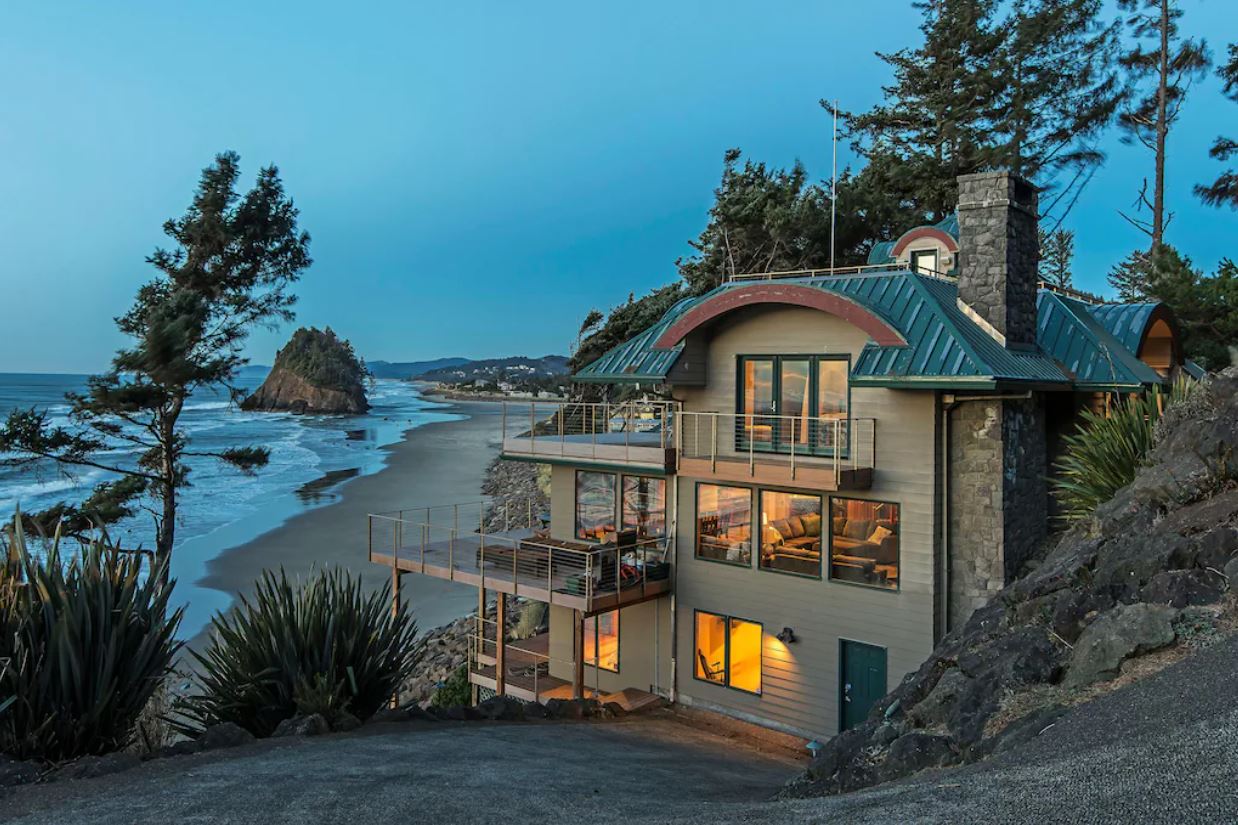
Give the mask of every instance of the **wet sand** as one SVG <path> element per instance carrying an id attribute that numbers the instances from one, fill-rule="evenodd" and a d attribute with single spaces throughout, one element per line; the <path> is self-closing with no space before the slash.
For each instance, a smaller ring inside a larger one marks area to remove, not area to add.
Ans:
<path id="1" fill-rule="evenodd" d="M 461 420 L 432 423 L 409 430 L 401 441 L 386 447 L 388 464 L 377 473 L 353 479 L 331 493 L 339 498 L 331 504 L 297 514 L 276 529 L 227 550 L 206 563 L 207 574 L 196 584 L 229 594 L 247 593 L 264 570 L 283 568 L 293 577 L 324 566 L 341 566 L 361 575 L 368 586 L 380 586 L 390 580 L 389 570 L 367 562 L 367 515 L 412 507 L 479 500 L 485 467 L 500 449 L 501 406 L 483 402 L 452 402 L 450 406 L 435 411 L 468 416 Z M 402 580 L 402 591 L 412 607 L 421 631 L 452 621 L 476 607 L 476 588 L 419 575 L 408 575 Z"/>

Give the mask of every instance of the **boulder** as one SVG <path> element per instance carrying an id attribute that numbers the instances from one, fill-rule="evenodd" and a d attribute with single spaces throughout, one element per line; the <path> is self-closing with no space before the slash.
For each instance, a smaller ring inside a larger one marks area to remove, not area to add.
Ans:
<path id="1" fill-rule="evenodd" d="M 326 719 L 320 714 L 312 714 L 307 716 L 295 716 L 281 721 L 272 734 L 272 737 L 311 736 L 326 734 L 330 732 L 330 727 Z"/>
<path id="2" fill-rule="evenodd" d="M 905 734 L 894 741 L 889 747 L 886 757 L 879 770 L 881 781 L 904 777 L 926 769 L 940 767 L 957 761 L 958 750 L 950 737 L 918 731 L 914 731 Z"/>
<path id="3" fill-rule="evenodd" d="M 40 771 L 39 765 L 33 762 L 15 760 L 0 754 L 0 788 L 14 786 L 33 782 L 38 778 Z"/>
<path id="4" fill-rule="evenodd" d="M 367 720 L 367 724 L 383 724 L 409 721 L 411 717 L 408 708 L 381 708 Z"/>
<path id="5" fill-rule="evenodd" d="M 943 674 L 932 691 L 923 699 L 907 712 L 908 721 L 917 727 L 925 728 L 944 727 L 951 718 L 955 716 L 962 696 L 966 693 L 973 681 L 957 668 L 952 668 Z"/>
<path id="6" fill-rule="evenodd" d="M 1068 687 L 1077 687 L 1112 678 L 1118 674 L 1121 663 L 1130 657 L 1148 652 L 1172 643 L 1175 637 L 1172 622 L 1179 610 L 1169 606 L 1138 603 L 1118 607 L 1100 616 L 1084 630 L 1073 650 L 1065 682 Z"/>
<path id="7" fill-rule="evenodd" d="M 545 703 L 548 717 L 554 719 L 566 719 L 579 720 L 593 717 L 598 715 L 599 705 L 597 701 L 592 699 L 552 699 Z"/>
<path id="8" fill-rule="evenodd" d="M 255 741 L 255 737 L 250 732 L 231 722 L 223 722 L 207 728 L 198 738 L 196 744 L 198 750 L 211 750 L 234 747 Z"/>
<path id="9" fill-rule="evenodd" d="M 548 708 L 544 705 L 537 702 L 530 702 L 525 705 L 524 712 L 525 719 L 545 719 L 550 718 Z"/>
<path id="10" fill-rule="evenodd" d="M 1178 608 L 1194 605 L 1209 604 L 1218 601 L 1222 595 L 1225 582 L 1223 575 L 1207 570 L 1167 570 L 1157 574 L 1140 590 L 1140 600 L 1148 603 L 1163 604 Z"/>
<path id="11" fill-rule="evenodd" d="M 516 721 L 524 719 L 524 703 L 514 698 L 502 695 L 498 695 L 481 702 L 476 709 L 480 718 L 488 720 Z"/>
<path id="12" fill-rule="evenodd" d="M 164 746 L 158 751 L 157 756 L 161 758 L 193 754 L 202 750 L 202 747 L 198 740 L 182 739 Z"/>

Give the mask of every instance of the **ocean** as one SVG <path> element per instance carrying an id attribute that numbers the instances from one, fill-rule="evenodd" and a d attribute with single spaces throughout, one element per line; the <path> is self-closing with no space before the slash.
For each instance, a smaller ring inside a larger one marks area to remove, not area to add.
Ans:
<path id="1" fill-rule="evenodd" d="M 422 397 L 415 385 L 403 381 L 378 379 L 369 391 L 370 412 L 360 416 L 329 416 L 242 412 L 221 392 L 198 392 L 187 403 L 180 422 L 193 450 L 217 450 L 232 446 L 266 446 L 271 450 L 270 463 L 250 476 L 212 459 L 188 458 L 190 487 L 182 489 L 171 575 L 177 579 L 175 601 L 187 608 L 180 635 L 188 639 L 204 627 L 212 613 L 230 605 L 229 595 L 194 584 L 205 574 L 205 563 L 220 553 L 275 528 L 300 511 L 330 503 L 349 480 L 379 471 L 386 461 L 382 447 L 398 441 L 406 430 L 432 422 L 454 420 L 460 416 L 442 412 L 443 406 Z M 17 506 L 24 512 L 40 511 L 60 501 L 79 503 L 95 484 L 115 474 L 88 468 L 62 469 L 49 462 L 21 468 L 0 466 L 0 519 L 9 519 Z M 54 423 L 69 424 L 65 392 L 85 391 L 86 375 L 0 374 L 0 416 L 15 408 L 45 409 Z M 153 547 L 154 526 L 148 513 L 142 512 L 109 528 L 110 538 L 127 546 Z M 138 451 L 118 440 L 99 455 L 107 463 L 133 467 Z M 246 370 L 237 383 L 248 391 L 257 387 L 266 376 L 261 370 Z"/>

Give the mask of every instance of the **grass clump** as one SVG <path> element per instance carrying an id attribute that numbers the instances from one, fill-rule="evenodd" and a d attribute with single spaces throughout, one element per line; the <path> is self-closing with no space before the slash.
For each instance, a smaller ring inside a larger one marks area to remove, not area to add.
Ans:
<path id="1" fill-rule="evenodd" d="M 36 555 L 28 550 L 21 515 L 0 540 L 0 648 L 0 752 L 15 758 L 57 762 L 124 749 L 135 742 L 139 717 L 168 674 L 180 644 L 174 639 L 183 611 L 167 611 L 173 584 L 161 585 L 159 571 L 143 571 L 143 556 L 112 548 L 104 535 L 81 545 L 81 551 L 66 559 L 62 554 L 59 532 L 47 544 L 46 551 Z"/>
<path id="2" fill-rule="evenodd" d="M 319 712 L 332 721 L 345 711 L 364 720 L 386 704 L 419 663 L 423 647 L 416 641 L 416 624 L 404 603 L 392 615 L 390 587 L 364 594 L 360 581 L 342 570 L 321 571 L 304 583 L 290 583 L 282 569 L 277 576 L 268 570 L 257 583 L 252 597 L 242 597 L 236 607 L 211 619 L 211 640 L 204 653 L 192 652 L 199 671 L 197 691 L 178 702 L 182 731 L 191 735 L 220 722 L 232 722 L 260 737 L 269 736 L 282 720 Z"/>

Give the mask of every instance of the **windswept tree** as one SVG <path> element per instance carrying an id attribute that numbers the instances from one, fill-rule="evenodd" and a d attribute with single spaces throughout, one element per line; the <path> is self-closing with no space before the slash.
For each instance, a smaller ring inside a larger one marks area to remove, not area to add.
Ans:
<path id="1" fill-rule="evenodd" d="M 1227 169 L 1210 184 L 1195 186 L 1195 193 L 1206 203 L 1213 206 L 1227 205 L 1238 210 L 1238 173 L 1233 169 Z M 1238 43 L 1231 43 L 1228 47 L 1228 61 L 1217 69 L 1223 83 L 1223 92 L 1231 100 L 1238 103 Z M 1232 137 L 1218 136 L 1210 150 L 1210 156 L 1219 161 L 1227 161 L 1238 152 L 1238 139 Z"/>
<path id="2" fill-rule="evenodd" d="M 1124 218 L 1150 238 L 1150 252 L 1154 253 L 1163 242 L 1166 227 L 1173 215 L 1167 211 L 1165 200 L 1165 182 L 1168 135 L 1179 115 L 1192 83 L 1206 73 L 1210 60 L 1205 41 L 1183 37 L 1178 26 L 1182 13 L 1176 0 L 1118 0 L 1118 7 L 1127 14 L 1126 23 L 1134 44 L 1119 57 L 1133 90 L 1131 103 L 1120 115 L 1119 120 L 1124 132 L 1123 142 L 1140 144 L 1153 153 L 1152 193 L 1148 193 L 1148 179 L 1144 178 L 1135 203 L 1135 215 L 1122 214 Z M 1148 217 L 1140 215 L 1146 208 Z"/>
<path id="3" fill-rule="evenodd" d="M 172 242 L 169 248 L 157 248 L 146 260 L 157 270 L 154 278 L 139 289 L 132 307 L 115 322 L 131 343 L 115 353 L 110 370 L 90 378 L 86 392 L 67 396 L 71 406 L 69 426 L 53 426 L 45 410 L 13 410 L 0 430 L 0 453 L 10 453 L 9 464 L 55 463 L 63 469 L 96 468 L 110 474 L 80 505 L 60 504 L 36 519 L 46 524 L 59 521 L 71 532 L 85 532 L 92 524 L 112 522 L 134 514 L 138 506 L 153 516 L 156 560 L 166 576 L 176 530 L 178 496 L 190 482 L 186 458 L 205 457 L 220 460 L 242 471 L 252 471 L 268 462 L 267 448 L 244 446 L 209 452 L 195 451 L 179 420 L 187 400 L 195 390 L 224 387 L 240 398 L 233 381 L 245 361 L 240 350 L 254 326 L 290 321 L 295 297 L 288 289 L 310 264 L 309 236 L 298 228 L 298 214 L 273 165 L 260 170 L 255 186 L 243 195 L 238 194 L 239 156 L 227 151 L 204 170 L 191 205 L 182 217 L 168 220 L 162 229 Z M 137 450 L 140 456 L 133 466 L 110 460 L 107 449 L 118 444 Z"/>
<path id="4" fill-rule="evenodd" d="M 1073 287 L 1072 263 L 1074 252 L 1074 234 L 1072 230 L 1059 229 L 1051 232 L 1040 230 L 1039 235 L 1040 257 L 1038 272 L 1040 279 L 1055 286 L 1068 289 Z"/>

